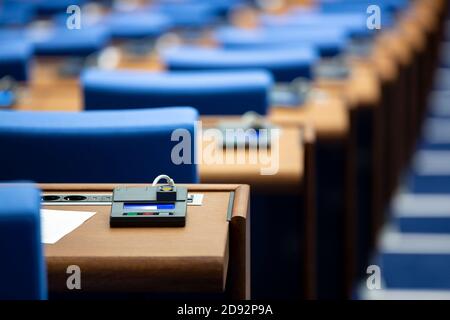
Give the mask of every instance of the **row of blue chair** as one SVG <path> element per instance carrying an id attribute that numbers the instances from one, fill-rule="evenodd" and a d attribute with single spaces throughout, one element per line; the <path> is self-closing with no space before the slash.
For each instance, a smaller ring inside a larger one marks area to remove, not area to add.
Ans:
<path id="1" fill-rule="evenodd" d="M 388 223 L 380 235 L 377 249 L 373 258 L 373 264 L 379 265 L 382 277 L 381 288 L 369 290 L 363 282 L 358 289 L 358 299 L 450 299 L 450 276 L 448 272 L 450 265 L 450 170 L 449 117 L 448 92 L 450 86 L 446 79 L 449 70 L 441 69 L 436 73 L 434 90 L 428 99 L 427 116 L 422 129 L 422 137 L 417 145 L 417 149 L 410 167 L 405 174 L 404 184 L 392 202 L 388 216 Z M 445 66 L 448 55 L 441 56 L 441 66 Z"/>

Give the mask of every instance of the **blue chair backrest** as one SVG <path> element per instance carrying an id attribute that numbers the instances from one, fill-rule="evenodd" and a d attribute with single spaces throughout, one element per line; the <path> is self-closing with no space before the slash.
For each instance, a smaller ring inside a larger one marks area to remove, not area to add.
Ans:
<path id="1" fill-rule="evenodd" d="M 31 44 L 25 41 L 13 40 L 3 41 L 0 36 L 0 78 L 5 76 L 9 76 L 18 81 L 27 81 L 29 77 L 29 66 L 32 58 L 33 52 Z"/>
<path id="2" fill-rule="evenodd" d="M 99 51 L 106 46 L 110 39 L 110 34 L 106 28 L 93 26 L 85 29 L 68 29 L 65 27 L 60 27 L 47 30 L 32 30 L 26 34 L 34 46 L 35 55 L 50 56 L 86 56 Z"/>
<path id="3" fill-rule="evenodd" d="M 296 12 L 295 11 L 282 15 L 262 15 L 260 19 L 262 26 L 269 28 L 278 28 L 282 27 L 297 30 L 303 30 L 314 29 L 324 31 L 338 29 L 343 31 L 345 35 L 351 37 L 360 36 L 368 37 L 377 34 L 378 29 L 372 30 L 367 27 L 369 16 L 365 10 L 360 11 L 326 12 L 317 11 L 309 12 Z M 393 26 L 395 19 L 394 15 L 389 12 L 382 12 L 380 21 L 382 29 L 386 29 Z"/>
<path id="4" fill-rule="evenodd" d="M 313 27 L 300 28 L 284 27 L 276 27 L 252 29 L 252 30 L 233 27 L 226 27 L 216 31 L 214 36 L 216 41 L 222 46 L 227 49 L 268 49 L 276 47 L 280 47 L 286 50 L 298 47 L 308 47 L 317 48 L 321 56 L 335 56 L 341 52 L 347 43 L 348 39 L 345 28 L 335 28 L 321 29 Z"/>
<path id="5" fill-rule="evenodd" d="M 385 283 L 385 289 L 407 289 L 450 290 L 450 278 L 447 273 L 450 267 L 450 235 L 446 234 L 407 234 L 396 231 L 390 231 L 383 234 L 379 242 L 378 254 L 373 262 L 381 268 L 383 279 Z"/>
<path id="6" fill-rule="evenodd" d="M 94 26 L 83 29 L 67 29 L 65 26 L 50 28 L 18 29 L 10 29 L 0 30 L 0 43 L 18 40 L 31 43 L 34 55 L 47 56 L 71 56 L 84 57 L 99 51 L 108 44 L 110 37 L 109 31 L 105 27 Z"/>
<path id="7" fill-rule="evenodd" d="M 439 117 L 433 116 L 427 118 L 423 126 L 422 137 L 418 144 L 420 149 L 435 150 L 450 150 L 450 117 Z"/>
<path id="8" fill-rule="evenodd" d="M 148 10 L 155 13 L 160 13 L 169 17 L 175 27 L 184 28 L 196 28 L 205 26 L 213 23 L 217 20 L 219 13 L 218 8 L 204 1 L 204 2 L 189 3 L 191 2 L 183 3 L 159 3 L 149 6 Z"/>
<path id="9" fill-rule="evenodd" d="M 124 39 L 142 38 L 151 37 L 156 37 L 169 30 L 172 26 L 172 20 L 167 16 L 162 14 L 143 12 L 115 12 L 106 17 L 104 22 L 107 28 L 109 28 L 113 38 Z"/>
<path id="10" fill-rule="evenodd" d="M 0 115 L 0 144 L 3 155 L 0 159 L 0 181 L 29 179 L 37 182 L 108 183 L 148 183 L 161 173 L 168 174 L 178 182 L 197 182 L 197 168 L 192 160 L 195 155 L 195 146 L 194 129 L 198 115 L 196 109 L 185 107 L 160 109 L 121 111 L 96 111 L 76 113 L 60 112 L 34 112 L 2 111 Z M 170 139 L 177 128 L 190 135 L 190 141 L 183 140 L 183 146 L 188 145 L 190 149 L 184 148 L 180 158 L 176 152 L 172 155 L 172 149 L 180 143 Z M 185 164 L 175 165 L 183 160 Z"/>
<path id="11" fill-rule="evenodd" d="M 406 178 L 406 186 L 410 192 L 416 193 L 433 194 L 441 194 L 450 193 L 450 150 L 439 150 L 426 148 L 428 149 L 421 149 L 416 153 L 412 167 Z"/>
<path id="12" fill-rule="evenodd" d="M 41 241 L 40 214 L 40 191 L 32 184 L 23 183 L 17 184 L 9 183 L 7 184 L 0 184 L 0 254 L 2 257 L 0 265 L 0 300 L 26 300 L 47 299 L 47 289 L 46 270 Z"/>
<path id="13" fill-rule="evenodd" d="M 350 1 L 346 0 L 342 0 L 338 1 L 321 1 L 318 9 L 322 12 L 333 13 L 356 12 L 366 13 L 369 6 L 373 5 L 377 5 L 381 9 L 382 13 L 395 13 L 406 8 L 410 4 L 409 0 L 379 0 L 375 1 L 369 0 L 354 0 Z"/>
<path id="14" fill-rule="evenodd" d="M 381 253 L 379 267 L 384 271 L 384 280 L 388 288 L 393 289 L 431 289 L 450 290 L 450 278 L 447 273 L 450 267 L 450 253 L 438 253 L 434 254 L 427 252 L 421 253 Z"/>
<path id="15" fill-rule="evenodd" d="M 250 72 L 242 71 L 196 72 L 170 72 L 158 73 L 135 71 L 106 71 L 95 69 L 87 69 L 81 77 L 84 96 L 84 105 L 86 110 L 101 109 L 117 109 L 162 107 L 185 104 L 195 107 L 203 115 L 240 115 L 248 111 L 254 111 L 260 114 L 266 114 L 269 102 L 269 93 L 273 83 L 271 75 L 263 70 Z"/>
<path id="16" fill-rule="evenodd" d="M 227 13 L 232 9 L 246 1 L 247 0 L 210 0 L 206 1 L 202 0 L 156 0 L 152 2 L 158 5 L 169 6 L 167 5 L 176 6 L 190 6 L 201 5 L 210 7 L 210 10 L 218 14 L 223 15 Z"/>
<path id="17" fill-rule="evenodd" d="M 66 13 L 67 8 L 72 5 L 80 6 L 87 2 L 87 0 L 33 0 L 34 5 L 36 10 L 39 15 L 49 16 L 57 14 Z"/>
<path id="18" fill-rule="evenodd" d="M 23 26 L 31 22 L 34 18 L 36 13 L 33 6 L 29 3 L 25 2 L 10 2 L 6 1 L 0 4 L 0 27 L 9 26 Z"/>
<path id="19" fill-rule="evenodd" d="M 311 47 L 289 48 L 254 50 L 229 50 L 208 48 L 192 47 L 179 47 L 174 49 L 163 51 L 161 55 L 163 61 L 167 66 L 169 70 L 176 71 L 222 70 L 236 70 L 263 69 L 269 71 L 277 82 L 289 82 L 296 78 L 300 77 L 311 78 L 312 74 L 312 66 L 318 59 L 318 52 Z"/>
<path id="20" fill-rule="evenodd" d="M 446 119 L 450 120 L 450 105 L 447 103 L 450 99 L 450 90 L 443 90 L 431 92 L 428 101 L 428 115 L 432 117 L 437 117 L 441 119 Z"/>
<path id="21" fill-rule="evenodd" d="M 450 197 L 446 194 L 418 194 L 405 192 L 400 194 L 395 197 L 391 210 L 393 219 L 395 224 L 401 232 L 406 233 L 450 233 Z"/>

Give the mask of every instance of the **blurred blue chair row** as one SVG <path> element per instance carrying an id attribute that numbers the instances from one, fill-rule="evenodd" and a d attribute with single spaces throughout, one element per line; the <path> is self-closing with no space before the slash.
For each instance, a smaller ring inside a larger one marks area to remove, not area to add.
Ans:
<path id="1" fill-rule="evenodd" d="M 234 27 L 226 27 L 218 29 L 215 33 L 215 40 L 223 47 L 227 49 L 242 50 L 248 49 L 261 50 L 274 49 L 287 50 L 294 50 L 308 46 L 317 48 L 319 55 L 325 57 L 335 56 L 344 51 L 345 46 L 348 44 L 348 38 L 344 28 L 338 28 L 334 25 L 329 27 L 314 28 L 293 28 L 289 26 L 276 28 L 272 27 L 268 28 L 249 29 L 245 29 Z"/>
<path id="2" fill-rule="evenodd" d="M 381 235 L 378 247 L 379 251 L 372 262 L 380 268 L 382 280 L 380 289 L 372 289 L 368 288 L 365 281 L 358 287 L 357 299 L 396 300 L 450 300 L 450 277 L 448 273 L 450 266 L 450 237 L 449 233 L 403 232 L 392 226 L 386 228 Z"/>
<path id="3" fill-rule="evenodd" d="M 162 173 L 168 174 L 178 182 L 193 183 L 198 181 L 197 167 L 194 161 L 196 147 L 194 131 L 198 115 L 196 110 L 187 107 L 183 108 L 173 108 L 126 111 L 97 111 L 76 113 L 54 112 L 0 111 L 0 145 L 2 149 L 0 181 L 19 180 L 31 180 L 36 182 L 111 183 L 149 183 L 156 176 Z M 180 143 L 185 147 L 177 152 L 175 147 Z"/>
<path id="4" fill-rule="evenodd" d="M 269 101 L 269 92 L 273 83 L 271 75 L 264 71 L 197 72 L 169 72 L 157 73 L 137 71 L 107 71 L 92 69 L 84 72 L 81 78 L 84 96 L 84 105 L 86 110 L 99 109 L 119 109 L 164 107 L 183 104 L 194 106 L 203 115 L 241 115 L 248 111 L 254 111 L 264 116 L 267 112 Z"/>
<path id="5" fill-rule="evenodd" d="M 282 50 L 246 50 L 238 51 L 213 48 L 189 47 L 184 46 L 166 50 L 162 54 L 162 60 L 169 70 L 174 71 L 195 71 L 218 70 L 235 70 L 264 69 L 270 72 L 276 82 L 289 82 L 299 77 L 311 78 L 311 67 L 318 58 L 318 54 L 314 48 L 308 46 L 304 46 L 295 48 L 286 48 Z"/>
<path id="6" fill-rule="evenodd" d="M 381 269 L 383 290 L 371 292 L 363 284 L 360 290 L 360 298 L 379 299 L 450 299 L 450 223 L 450 124 L 448 99 L 450 86 L 448 69 L 442 68 L 436 72 L 434 91 L 429 97 L 428 109 L 422 130 L 422 136 L 417 145 L 417 150 L 410 167 L 405 174 L 405 182 L 399 193 L 394 199 L 391 206 L 388 219 L 389 223 L 380 236 L 378 247 L 373 260 Z M 443 56 L 441 66 L 445 68 L 448 57 Z"/>
<path id="7" fill-rule="evenodd" d="M 19 41 L 29 43 L 32 49 L 32 53 L 36 55 L 49 56 L 87 56 L 104 48 L 109 41 L 110 37 L 109 32 L 104 28 L 93 27 L 88 29 L 72 30 L 64 28 L 48 28 L 24 29 L 0 30 L 0 45 L 5 46 L 12 41 Z"/>

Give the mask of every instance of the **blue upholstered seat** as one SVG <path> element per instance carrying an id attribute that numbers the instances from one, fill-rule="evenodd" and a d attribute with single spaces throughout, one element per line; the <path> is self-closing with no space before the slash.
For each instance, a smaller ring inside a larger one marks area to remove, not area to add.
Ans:
<path id="1" fill-rule="evenodd" d="M 38 28 L 27 30 L 22 29 L 0 30 L 0 44 L 4 42 L 7 43 L 10 41 L 20 39 L 19 41 L 30 42 L 32 46 L 35 55 L 52 56 L 87 56 L 100 50 L 110 41 L 110 34 L 106 28 L 93 26 L 85 29 L 68 29 L 64 26 L 52 28 Z"/>
<path id="2" fill-rule="evenodd" d="M 5 76 L 9 76 L 18 81 L 24 81 L 28 80 L 29 70 L 29 64 L 30 64 L 33 52 L 31 44 L 25 41 L 11 40 L 6 41 L 2 41 L 0 36 L 0 78 Z"/>
<path id="3" fill-rule="evenodd" d="M 187 104 L 196 108 L 201 114 L 210 115 L 239 115 L 251 110 L 262 114 L 266 113 L 268 106 L 268 95 L 273 82 L 270 74 L 264 71 L 256 71 L 248 72 L 244 71 L 194 72 L 172 72 L 156 73 L 137 71 L 106 71 L 95 69 L 91 69 L 84 72 L 81 79 L 83 88 L 85 109 L 115 109 L 160 107 Z"/>
<path id="4" fill-rule="evenodd" d="M 425 121 L 422 132 L 422 137 L 418 145 L 420 149 L 435 150 L 450 150 L 450 118 L 446 117 L 436 117 L 428 117 Z"/>
<path id="5" fill-rule="evenodd" d="M 299 29 L 294 29 L 291 27 L 265 28 L 253 29 L 252 30 L 233 27 L 226 27 L 218 30 L 215 34 L 216 41 L 225 48 L 230 49 L 268 49 L 276 47 L 280 47 L 285 49 L 290 49 L 298 47 L 310 47 L 317 48 L 321 56 L 334 56 L 340 53 L 343 49 L 347 42 L 346 31 L 341 28 L 330 28 L 324 29 L 307 27 Z"/>
<path id="6" fill-rule="evenodd" d="M 43 256 L 43 247 L 41 243 L 40 216 L 40 192 L 34 185 L 25 183 L 15 184 L 10 183 L 8 184 L 0 184 L 0 253 L 2 257 L 0 265 L 0 300 L 18 299 L 23 300 L 46 299 L 47 295 L 47 286 L 45 264 Z"/>
<path id="7" fill-rule="evenodd" d="M 109 42 L 110 34 L 106 28 L 91 26 L 93 27 L 82 29 L 74 29 L 70 30 L 65 27 L 60 27 L 47 30 L 33 30 L 27 33 L 26 35 L 33 44 L 35 53 L 36 55 L 51 56 L 86 56 L 99 51 Z"/>
<path id="8" fill-rule="evenodd" d="M 278 26 L 282 25 L 294 27 L 308 26 L 315 26 L 319 28 L 328 28 L 332 26 L 346 27 L 348 31 L 355 31 L 359 32 L 363 31 L 360 27 L 366 26 L 369 15 L 367 11 L 370 5 L 377 5 L 381 11 L 381 24 L 384 30 L 394 25 L 395 15 L 398 11 L 406 8 L 409 4 L 409 0 L 379 0 L 375 1 L 367 0 L 342 0 L 340 1 L 323 1 L 315 6 L 313 10 L 305 11 L 303 8 L 290 10 L 287 14 L 279 15 L 262 15 L 261 20 L 264 26 Z"/>
<path id="9" fill-rule="evenodd" d="M 302 12 L 298 13 L 293 12 L 283 15 L 261 15 L 261 25 L 267 28 L 277 29 L 282 28 L 294 30 L 297 32 L 302 31 L 306 33 L 311 30 L 316 30 L 313 32 L 320 32 L 324 33 L 334 31 L 339 31 L 348 37 L 362 35 L 370 35 L 373 33 L 367 27 L 367 15 L 364 10 L 363 12 L 345 13 L 326 13 L 318 12 L 306 13 Z"/>
<path id="10" fill-rule="evenodd" d="M 205 2 L 198 2 L 194 3 L 190 2 L 182 3 L 156 3 L 148 8 L 149 11 L 163 14 L 169 17 L 175 27 L 186 28 L 194 28 L 203 27 L 216 21 L 219 13 L 218 8 L 204 1 Z"/>
<path id="11" fill-rule="evenodd" d="M 384 279 L 389 288 L 429 289 L 450 289 L 450 277 L 447 272 L 450 268 L 450 252 L 443 254 L 433 254 L 428 252 L 420 253 L 403 254 L 397 253 L 385 253 L 380 255 L 380 266 L 384 272 Z"/>
<path id="12" fill-rule="evenodd" d="M 171 20 L 168 16 L 161 14 L 141 12 L 116 12 L 106 17 L 105 25 L 110 29 L 111 35 L 114 38 L 127 39 L 151 37 L 156 37 L 167 31 L 171 28 L 172 24 Z"/>
<path id="13" fill-rule="evenodd" d="M 60 13 L 66 13 L 67 8 L 71 5 L 76 5 L 80 6 L 88 1 L 84 0 L 33 0 L 37 13 L 41 15 L 52 15 Z"/>
<path id="14" fill-rule="evenodd" d="M 399 230 L 404 233 L 450 233 L 450 197 L 446 194 L 428 194 L 402 193 L 395 197 L 391 208 L 393 221 Z"/>
<path id="15" fill-rule="evenodd" d="M 428 112 L 430 116 L 435 117 L 450 119 L 450 104 L 447 102 L 450 101 L 450 88 L 447 90 L 435 91 L 430 94 L 428 103 L 429 105 Z"/>
<path id="16" fill-rule="evenodd" d="M 183 142 L 193 150 L 186 150 L 184 155 L 191 163 L 195 153 L 194 128 L 198 115 L 197 111 L 189 107 L 124 111 L 97 111 L 77 113 L 57 112 L 33 112 L 1 111 L 0 116 L 0 142 L 2 157 L 0 157 L 0 181 L 23 179 L 28 179 L 39 182 L 90 182 L 129 183 L 134 182 L 149 183 L 157 174 L 166 173 L 179 182 L 197 182 L 196 164 L 189 164 L 174 165 L 178 158 L 172 159 L 171 154 L 173 148 L 179 141 L 170 141 L 173 130 L 181 129 L 190 133 L 192 140 Z"/>
<path id="17" fill-rule="evenodd" d="M 244 1 L 240 0 L 210 0 L 206 1 L 202 0 L 154 0 L 153 3 L 164 6 L 177 6 L 181 7 L 186 6 L 196 6 L 200 5 L 209 7 L 211 11 L 222 15 L 225 14 L 238 5 Z M 181 8 L 180 11 L 176 11 L 181 13 Z"/>
<path id="18" fill-rule="evenodd" d="M 371 5 L 376 5 L 380 7 L 383 13 L 394 13 L 405 8 L 410 5 L 409 0 L 378 0 L 375 2 L 371 0 L 354 0 L 350 1 L 346 0 L 342 0 L 338 1 L 323 1 L 320 6 L 320 12 L 331 13 L 356 12 L 366 13 L 367 8 Z"/>
<path id="19" fill-rule="evenodd" d="M 382 234 L 379 248 L 379 252 L 374 262 L 381 268 L 385 289 L 397 289 L 450 290 L 450 277 L 448 273 L 450 269 L 450 235 L 444 234 L 406 234 L 395 231 L 389 231 Z"/>
<path id="20" fill-rule="evenodd" d="M 35 11 L 33 6 L 31 3 L 23 2 L 11 2 L 5 1 L 4 3 L 0 3 L 0 27 L 7 26 L 23 26 L 27 24 L 32 21 L 35 16 Z"/>
<path id="21" fill-rule="evenodd" d="M 450 193 L 450 150 L 443 150 L 421 149 L 415 155 L 413 166 L 406 177 L 406 186 L 407 190 L 414 193 L 439 194 Z"/>
<path id="22" fill-rule="evenodd" d="M 208 48 L 192 47 L 179 47 L 175 49 L 167 50 L 162 53 L 162 59 L 169 69 L 173 71 L 204 70 L 233 70 L 264 69 L 270 71 L 277 82 L 289 82 L 298 77 L 311 78 L 311 67 L 318 58 L 318 53 L 312 48 L 307 46 L 300 48 L 290 48 L 271 50 L 267 49 L 261 50 L 228 50 Z"/>
<path id="23" fill-rule="evenodd" d="M 434 85 L 434 89 L 438 91 L 449 90 L 450 88 L 450 68 L 439 68 L 435 73 Z"/>

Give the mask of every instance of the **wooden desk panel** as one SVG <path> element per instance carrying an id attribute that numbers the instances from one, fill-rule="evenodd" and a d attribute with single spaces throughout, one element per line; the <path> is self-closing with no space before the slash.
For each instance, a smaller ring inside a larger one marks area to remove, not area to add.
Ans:
<path id="1" fill-rule="evenodd" d="M 349 128 L 349 121 L 347 107 L 342 99 L 330 95 L 323 99 L 309 100 L 304 106 L 300 106 L 296 108 L 276 107 L 271 108 L 269 114 L 269 118 L 273 123 L 285 126 L 297 126 L 300 124 L 305 123 L 311 125 L 315 130 L 318 140 L 324 139 L 341 140 L 348 134 Z"/>
<path id="2" fill-rule="evenodd" d="M 254 163 L 250 161 L 251 157 L 257 159 L 258 155 L 258 150 L 254 150 L 236 149 L 224 152 L 223 156 L 235 159 L 246 159 L 246 163 L 220 164 L 211 164 L 203 163 L 199 165 L 199 174 L 202 183 L 243 183 L 251 185 L 254 191 L 276 193 L 287 193 L 290 189 L 294 193 L 298 193 L 303 183 L 305 155 L 304 154 L 304 143 L 302 137 L 302 129 L 298 128 L 281 128 L 278 147 L 275 145 L 271 147 L 267 154 L 274 161 L 278 161 L 278 171 L 272 175 L 262 175 L 261 170 L 270 166 L 260 162 Z M 203 150 L 213 147 L 216 152 L 223 152 L 221 147 L 212 145 L 216 142 L 203 140 Z M 211 118 L 207 118 L 206 123 L 213 124 Z M 277 160 L 275 152 L 279 151 L 279 156 Z"/>
<path id="3" fill-rule="evenodd" d="M 186 228 L 124 228 L 110 229 L 109 224 L 110 206 L 85 206 L 81 205 L 61 206 L 45 206 L 49 209 L 95 211 L 95 215 L 81 226 L 54 244 L 45 245 L 50 290 L 56 292 L 67 292 L 66 283 L 67 278 L 66 269 L 69 265 L 77 265 L 81 268 L 82 280 L 82 290 L 89 292 L 121 292 L 218 293 L 231 290 L 230 294 L 235 298 L 249 298 L 249 292 L 248 268 L 249 268 L 246 228 L 246 222 L 249 206 L 249 190 L 248 186 L 230 185 L 188 185 L 189 192 L 202 193 L 204 197 L 202 206 L 188 206 Z M 42 186 L 44 193 L 53 194 L 60 192 L 87 193 L 110 193 L 114 185 L 57 185 L 46 184 Z M 234 193 L 234 202 L 230 202 L 231 193 Z M 231 218 L 228 222 L 228 211 L 231 210 Z"/>

